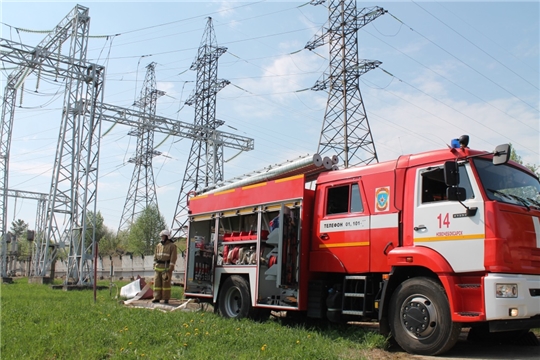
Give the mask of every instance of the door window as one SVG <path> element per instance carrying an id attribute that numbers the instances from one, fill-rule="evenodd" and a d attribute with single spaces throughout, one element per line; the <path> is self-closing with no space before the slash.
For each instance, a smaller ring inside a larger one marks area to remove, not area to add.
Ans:
<path id="1" fill-rule="evenodd" d="M 438 201 L 447 200 L 446 191 L 448 187 L 445 182 L 444 175 L 444 171 L 442 167 L 436 168 L 427 168 L 422 174 L 421 203 L 428 203 Z M 470 181 L 466 170 L 464 164 L 459 164 L 459 170 L 460 182 L 458 186 L 465 188 L 467 199 L 473 199 L 474 195 Z"/>
<path id="2" fill-rule="evenodd" d="M 327 215 L 348 213 L 354 213 L 363 212 L 363 206 L 358 183 L 350 184 L 328 188 L 327 197 L 327 204 L 326 213 Z"/>

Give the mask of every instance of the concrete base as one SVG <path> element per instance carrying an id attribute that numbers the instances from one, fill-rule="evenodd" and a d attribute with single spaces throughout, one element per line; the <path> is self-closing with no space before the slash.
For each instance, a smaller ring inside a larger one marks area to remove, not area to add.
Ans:
<path id="1" fill-rule="evenodd" d="M 7 284 L 11 284 L 13 283 L 13 279 L 10 277 L 2 277 L 2 281 L 0 282 Z"/>
<path id="2" fill-rule="evenodd" d="M 52 285 L 53 290 L 54 289 L 60 289 L 65 291 L 80 290 L 93 290 L 93 286 L 91 285 L 88 286 L 84 285 L 69 285 L 62 284 L 64 285 Z M 96 286 L 96 290 L 101 290 L 108 289 L 108 286 Z"/>
<path id="3" fill-rule="evenodd" d="M 28 283 L 35 284 L 52 284 L 52 278 L 48 277 L 34 276 L 36 277 L 29 277 L 28 279 Z"/>

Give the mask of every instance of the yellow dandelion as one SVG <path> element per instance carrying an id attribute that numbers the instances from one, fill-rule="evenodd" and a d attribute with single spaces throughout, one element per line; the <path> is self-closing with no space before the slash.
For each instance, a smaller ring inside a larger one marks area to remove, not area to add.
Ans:
<path id="1" fill-rule="evenodd" d="M 265 351 L 267 347 L 267 344 L 265 344 L 261 347 L 261 351 Z"/>
<path id="2" fill-rule="evenodd" d="M 192 319 L 189 321 L 192 323 L 195 321 Z"/>
<path id="3" fill-rule="evenodd" d="M 124 331 L 122 329 L 118 331 L 121 333 Z"/>
<path id="4" fill-rule="evenodd" d="M 130 345 L 132 345 L 132 342 L 127 343 Z"/>
<path id="5" fill-rule="evenodd" d="M 124 330 L 127 331 L 128 329 L 127 325 L 126 327 L 125 325 Z"/>
<path id="6" fill-rule="evenodd" d="M 183 346 L 186 347 L 189 345 L 186 343 L 184 343 Z"/>
<path id="7" fill-rule="evenodd" d="M 120 350 L 121 352 L 125 350 L 124 349 L 123 346 Z"/>
<path id="8" fill-rule="evenodd" d="M 309 334 L 308 333 L 307 338 L 310 338 L 312 336 Z"/>
<path id="9" fill-rule="evenodd" d="M 297 339 L 296 344 L 300 344 L 300 340 L 298 340 Z"/>
<path id="10" fill-rule="evenodd" d="M 141 357 L 144 357 L 146 355 L 143 353 L 142 352 Z"/>
<path id="11" fill-rule="evenodd" d="M 107 314 L 108 317 L 110 317 L 110 314 Z"/>
<path id="12" fill-rule="evenodd" d="M 209 335 L 209 334 L 208 330 L 205 334 L 205 335 Z"/>
<path id="13" fill-rule="evenodd" d="M 236 328 L 237 331 L 241 330 L 239 329 L 241 328 Z"/>
<path id="14" fill-rule="evenodd" d="M 185 323 L 182 325 L 187 328 L 188 326 L 189 328 L 189 324 Z"/>

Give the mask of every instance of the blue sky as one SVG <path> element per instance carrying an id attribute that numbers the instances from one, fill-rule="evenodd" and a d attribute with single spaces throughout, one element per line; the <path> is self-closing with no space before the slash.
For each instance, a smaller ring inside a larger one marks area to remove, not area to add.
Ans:
<path id="1" fill-rule="evenodd" d="M 226 121 L 221 129 L 255 139 L 255 150 L 237 155 L 235 150 L 226 151 L 225 178 L 233 177 L 316 152 L 327 99 L 326 93 L 307 90 L 321 77 L 328 64 L 328 48 L 321 47 L 312 52 L 301 49 L 321 32 L 328 16 L 325 5 L 313 6 L 304 1 L 122 2 L 82 1 L 81 5 L 89 7 L 91 19 L 88 60 L 106 66 L 105 102 L 128 108 L 138 96 L 148 62 L 156 62 L 157 88 L 168 93 L 157 101 L 157 114 L 191 123 L 194 116 L 193 107 L 181 106 L 194 89 L 195 72 L 188 70 L 197 53 L 208 15 L 212 16 L 218 44 L 229 49 L 220 59 L 218 77 L 232 82 L 217 95 L 217 118 Z M 400 155 L 441 148 L 463 133 L 471 136 L 470 147 L 492 151 L 497 144 L 511 142 L 526 163 L 540 164 L 539 65 L 539 2 L 425 2 L 399 1 L 359 2 L 358 8 L 376 6 L 384 7 L 388 13 L 359 30 L 359 58 L 382 61 L 381 67 L 362 76 L 360 85 L 379 160 L 392 160 Z M 21 107 L 16 112 L 11 153 L 9 188 L 48 193 L 61 115 L 63 83 L 43 78 L 36 90 L 37 78 L 31 75 L 26 81 Z M 129 127 L 116 126 L 102 137 L 99 177 L 98 209 L 104 215 L 106 224 L 114 230 L 118 227 L 133 168 L 127 160 L 134 155 L 136 139 L 127 135 Z M 67 1 L 2 1 L 1 6 L 1 37 L 36 46 L 45 35 L 34 30 L 51 30 L 77 3 Z M 172 222 L 191 141 L 155 134 L 155 143 L 164 155 L 153 159 L 159 206 L 168 223 Z M 21 217 L 33 227 L 37 205 L 33 200 L 9 199 L 8 221 Z M 3 90 L 11 65 L 1 64 L 0 78 Z M 113 125 L 103 123 L 103 133 Z"/>

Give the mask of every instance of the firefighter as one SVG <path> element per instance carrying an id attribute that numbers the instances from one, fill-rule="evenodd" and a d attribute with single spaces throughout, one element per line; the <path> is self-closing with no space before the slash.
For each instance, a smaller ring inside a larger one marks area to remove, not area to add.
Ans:
<path id="1" fill-rule="evenodd" d="M 170 234 L 169 230 L 164 230 L 160 232 L 161 242 L 156 247 L 154 257 L 154 268 L 155 272 L 154 279 L 154 296 L 153 303 L 157 303 L 161 300 L 163 300 L 165 304 L 168 304 L 171 293 L 171 289 L 172 275 L 177 258 L 177 248 L 170 238 Z"/>

